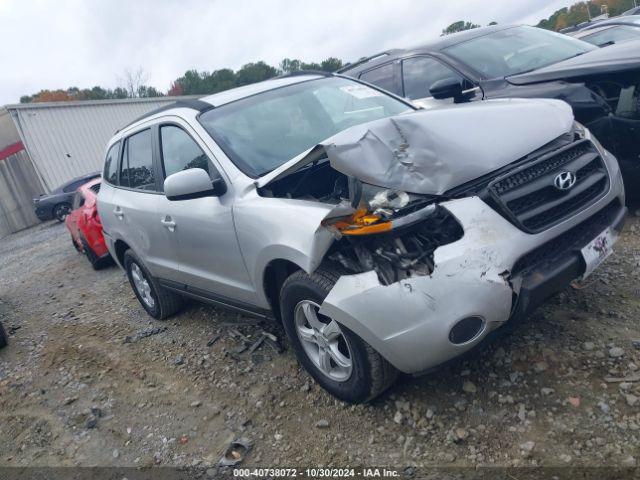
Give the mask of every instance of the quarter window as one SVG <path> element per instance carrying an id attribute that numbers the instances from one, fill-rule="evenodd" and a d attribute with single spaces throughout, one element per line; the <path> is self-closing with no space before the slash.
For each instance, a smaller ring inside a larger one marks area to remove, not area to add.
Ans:
<path id="1" fill-rule="evenodd" d="M 143 190 L 156 190 L 152 151 L 151 131 L 147 129 L 131 136 L 127 138 L 124 145 L 121 169 L 120 182 L 121 186 Z"/>
<path id="2" fill-rule="evenodd" d="M 105 166 L 103 176 L 105 181 L 111 184 L 117 185 L 117 157 L 119 146 L 119 142 L 111 147 L 108 152 L 106 158 L 105 162 Z"/>
<path id="3" fill-rule="evenodd" d="M 375 85 L 381 88 L 396 94 L 401 94 L 396 87 L 395 76 L 395 66 L 392 62 L 387 64 L 361 74 L 360 79 L 364 81 Z"/>
<path id="4" fill-rule="evenodd" d="M 432 96 L 430 92 L 430 88 L 435 82 L 449 78 L 454 78 L 458 80 L 462 83 L 464 80 L 462 76 L 453 70 L 434 59 L 426 57 L 415 57 L 403 60 L 402 65 L 404 88 L 404 96 L 412 100 L 420 99 Z"/>
<path id="5" fill-rule="evenodd" d="M 171 125 L 161 126 L 160 132 L 161 134 L 161 142 L 162 160 L 165 178 L 177 172 L 194 168 L 200 168 L 209 173 L 208 158 L 198 145 L 185 131 L 178 127 Z"/>

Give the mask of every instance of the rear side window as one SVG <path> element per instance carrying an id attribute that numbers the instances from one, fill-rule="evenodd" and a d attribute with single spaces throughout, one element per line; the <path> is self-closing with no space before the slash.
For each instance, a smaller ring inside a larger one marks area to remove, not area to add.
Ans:
<path id="1" fill-rule="evenodd" d="M 119 147 L 119 141 L 109 149 L 106 157 L 104 170 L 103 177 L 105 181 L 113 185 L 117 185 L 117 159 Z"/>
<path id="2" fill-rule="evenodd" d="M 464 80 L 462 76 L 453 70 L 434 59 L 426 57 L 416 57 L 407 59 L 402 62 L 402 66 L 404 87 L 404 96 L 412 100 L 431 97 L 430 88 L 437 81 L 449 78 L 454 78 L 458 80 L 462 83 Z"/>
<path id="3" fill-rule="evenodd" d="M 380 87 L 395 94 L 400 94 L 396 86 L 395 77 L 395 64 L 390 63 L 366 72 L 361 75 L 360 79 L 364 81 Z"/>
<path id="4" fill-rule="evenodd" d="M 131 136 L 126 139 L 124 143 L 120 179 L 120 185 L 126 187 L 135 189 L 155 191 L 156 187 L 153 163 L 151 131 L 147 129 Z"/>
<path id="5" fill-rule="evenodd" d="M 161 141 L 162 160 L 165 178 L 177 172 L 194 168 L 200 168 L 209 173 L 208 158 L 194 140 L 183 130 L 177 126 L 169 125 L 165 125 L 160 128 Z"/>

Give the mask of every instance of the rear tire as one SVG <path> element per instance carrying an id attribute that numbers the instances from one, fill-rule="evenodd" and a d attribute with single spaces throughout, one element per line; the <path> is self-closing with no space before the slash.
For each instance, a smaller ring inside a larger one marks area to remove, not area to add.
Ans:
<path id="1" fill-rule="evenodd" d="M 80 240 L 85 254 L 93 269 L 97 271 L 100 267 L 100 259 L 91 248 L 84 236 L 80 235 Z"/>
<path id="2" fill-rule="evenodd" d="M 53 215 L 55 219 L 62 223 L 66 218 L 71 211 L 71 205 L 67 203 L 60 203 L 55 206 L 53 210 Z"/>
<path id="3" fill-rule="evenodd" d="M 0 348 L 4 348 L 8 343 L 8 336 L 5 331 L 3 326 L 1 322 L 0 324 Z"/>
<path id="4" fill-rule="evenodd" d="M 83 251 L 73 238 L 74 237 L 71 237 L 72 243 L 75 249 L 78 253 L 84 253 Z"/>
<path id="5" fill-rule="evenodd" d="M 140 303 L 150 316 L 158 320 L 164 320 L 178 311 L 183 306 L 183 298 L 177 294 L 161 286 L 151 274 L 133 251 L 130 249 L 124 253 L 124 267 L 133 290 Z"/>
<path id="6" fill-rule="evenodd" d="M 295 354 L 302 365 L 321 386 L 334 396 L 349 403 L 360 403 L 372 400 L 394 383 L 398 374 L 396 369 L 368 344 L 352 331 L 328 317 L 317 314 L 317 306 L 321 305 L 327 295 L 337 280 L 338 275 L 328 270 L 319 269 L 310 276 L 303 271 L 294 272 L 285 282 L 281 290 L 280 305 L 284 327 Z M 315 311 L 315 320 L 320 320 L 320 332 L 325 331 L 321 324 L 330 325 L 335 322 L 340 328 L 331 328 L 331 337 L 337 341 L 318 333 L 318 329 L 314 329 L 312 323 L 301 320 L 300 310 Z M 323 363 L 322 359 L 328 353 L 316 353 L 313 343 L 317 343 L 318 352 L 329 352 L 331 359 L 329 363 Z M 331 373 L 350 363 L 342 378 L 337 374 Z M 310 340 L 312 329 L 316 340 Z M 343 337 L 336 337 L 338 331 Z"/>

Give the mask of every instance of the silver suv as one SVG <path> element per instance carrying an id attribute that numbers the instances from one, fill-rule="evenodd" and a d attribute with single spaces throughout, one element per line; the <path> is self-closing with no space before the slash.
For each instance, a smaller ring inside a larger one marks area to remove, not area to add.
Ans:
<path id="1" fill-rule="evenodd" d="M 98 207 L 108 248 L 125 271 L 142 306 L 153 318 L 162 319 L 177 312 L 185 296 L 280 321 L 300 362 L 323 388 L 345 401 L 360 402 L 374 398 L 391 384 L 399 371 L 416 375 L 468 351 L 508 320 L 525 314 L 554 292 L 589 275 L 610 253 L 625 218 L 624 193 L 617 160 L 574 120 L 569 106 L 557 100 L 498 100 L 421 112 L 401 99 L 365 83 L 335 75 L 301 74 L 234 89 L 197 100 L 185 100 L 151 113 L 118 132 L 108 145 Z"/>

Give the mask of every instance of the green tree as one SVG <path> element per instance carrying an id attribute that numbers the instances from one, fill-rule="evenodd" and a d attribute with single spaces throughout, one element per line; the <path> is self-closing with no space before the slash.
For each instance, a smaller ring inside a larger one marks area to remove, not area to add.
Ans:
<path id="1" fill-rule="evenodd" d="M 238 86 L 247 85 L 268 79 L 276 76 L 278 70 L 262 61 L 257 61 L 259 62 L 245 64 L 236 72 L 237 84 Z"/>
<path id="2" fill-rule="evenodd" d="M 321 62 L 320 67 L 321 65 L 321 70 L 329 72 L 333 72 L 338 70 L 343 67 L 343 60 L 333 57 L 329 57 Z"/>
<path id="3" fill-rule="evenodd" d="M 480 27 L 480 25 L 472 23 L 473 22 L 465 21 L 461 20 L 453 23 L 444 29 L 443 28 L 441 36 L 444 36 L 450 34 L 472 29 Z"/>
<path id="4" fill-rule="evenodd" d="M 302 69 L 301 67 L 302 63 L 299 59 L 293 59 L 285 58 L 280 62 L 279 67 L 280 71 L 285 74 L 292 73 L 298 71 Z"/>

